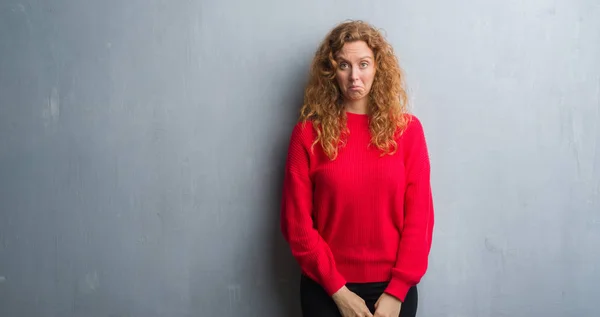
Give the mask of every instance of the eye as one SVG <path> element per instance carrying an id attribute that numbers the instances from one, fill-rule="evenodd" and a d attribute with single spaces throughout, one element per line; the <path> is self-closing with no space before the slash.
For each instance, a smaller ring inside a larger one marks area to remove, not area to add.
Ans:
<path id="1" fill-rule="evenodd" d="M 364 68 L 368 67 L 369 63 L 368 65 L 368 62 L 361 62 L 360 66 Z"/>
<path id="2" fill-rule="evenodd" d="M 341 62 L 339 65 L 340 69 L 344 69 L 348 67 L 346 66 L 348 66 L 346 62 Z"/>

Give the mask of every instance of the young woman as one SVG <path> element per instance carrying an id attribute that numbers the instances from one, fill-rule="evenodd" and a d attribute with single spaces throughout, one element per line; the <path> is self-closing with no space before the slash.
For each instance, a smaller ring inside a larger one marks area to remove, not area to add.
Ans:
<path id="1" fill-rule="evenodd" d="M 362 21 L 352 21 L 339 24 L 323 40 L 314 58 L 299 121 L 294 127 L 290 140 L 286 165 L 281 214 L 282 232 L 302 270 L 301 287 L 301 307 L 305 317 L 361 316 L 402 317 L 415 316 L 417 308 L 417 285 L 427 270 L 434 221 L 429 158 L 422 125 L 416 117 L 408 113 L 402 73 L 392 48 L 377 29 Z"/>

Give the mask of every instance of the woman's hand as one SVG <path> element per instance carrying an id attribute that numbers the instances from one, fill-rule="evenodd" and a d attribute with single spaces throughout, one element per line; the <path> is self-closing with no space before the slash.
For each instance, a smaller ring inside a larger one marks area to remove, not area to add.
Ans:
<path id="1" fill-rule="evenodd" d="M 345 286 L 339 290 L 335 293 L 334 293 L 332 297 L 338 308 L 343 317 L 373 317 L 368 308 L 364 300 Z"/>
<path id="2" fill-rule="evenodd" d="M 375 305 L 375 312 L 374 317 L 395 317 L 399 316 L 402 302 L 398 299 L 386 293 L 383 293 L 378 300 Z"/>

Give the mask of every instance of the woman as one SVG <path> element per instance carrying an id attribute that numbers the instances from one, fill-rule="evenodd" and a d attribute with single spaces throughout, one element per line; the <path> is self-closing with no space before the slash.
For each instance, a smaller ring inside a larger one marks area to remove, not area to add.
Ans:
<path id="1" fill-rule="evenodd" d="M 299 121 L 292 131 L 286 164 L 281 215 L 282 232 L 302 270 L 301 289 L 301 308 L 305 317 L 353 316 L 402 317 L 415 316 L 417 307 L 417 284 L 426 272 L 434 222 L 428 152 L 421 123 L 416 117 L 407 113 L 403 77 L 392 47 L 375 28 L 360 20 L 339 24 L 324 39 L 314 58 Z"/>

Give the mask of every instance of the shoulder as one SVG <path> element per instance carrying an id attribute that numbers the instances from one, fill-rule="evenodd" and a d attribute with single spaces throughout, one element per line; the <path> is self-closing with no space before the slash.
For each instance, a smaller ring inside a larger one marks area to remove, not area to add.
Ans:
<path id="1" fill-rule="evenodd" d="M 298 122 L 293 126 L 291 134 L 292 139 L 302 139 L 302 140 L 306 139 L 311 140 L 313 137 L 315 133 L 313 125 L 313 122 L 309 120 L 305 121 L 302 121 Z"/>
<path id="2" fill-rule="evenodd" d="M 290 149 L 298 150 L 302 149 L 306 150 L 310 148 L 316 136 L 312 121 L 302 121 L 294 124 L 291 133 L 289 141 L 290 143 Z"/>
<path id="3" fill-rule="evenodd" d="M 406 124 L 403 130 L 402 135 L 403 140 L 409 139 L 420 138 L 424 136 L 424 129 L 421 120 L 417 116 L 413 114 L 409 113 L 405 114 Z"/>

